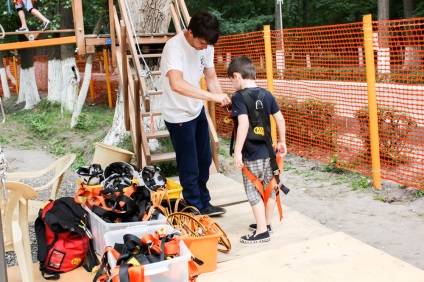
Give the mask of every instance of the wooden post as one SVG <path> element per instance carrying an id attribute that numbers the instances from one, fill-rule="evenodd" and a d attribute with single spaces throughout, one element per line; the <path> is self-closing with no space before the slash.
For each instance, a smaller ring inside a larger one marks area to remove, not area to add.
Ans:
<path id="1" fill-rule="evenodd" d="M 16 57 L 14 56 L 12 57 L 14 70 L 15 79 L 15 83 L 16 93 L 19 94 L 19 83 L 17 70 Z"/>
<path id="2" fill-rule="evenodd" d="M 110 0 L 108 1 L 109 5 L 109 9 L 110 29 L 110 35 L 111 43 L 112 61 L 112 65 L 115 69 L 117 67 L 116 50 L 115 26 L 114 9 L 113 0 Z"/>
<path id="3" fill-rule="evenodd" d="M 78 55 L 82 55 L 86 54 L 85 35 L 84 30 L 83 16 L 82 9 L 82 1 L 80 0 L 72 0 L 72 6 L 74 21 L 74 25 L 76 40 L 76 44 L 78 51 Z"/>
<path id="4" fill-rule="evenodd" d="M 126 42 L 126 27 L 124 21 L 120 20 L 120 24 L 121 30 L 120 28 L 121 35 L 119 47 L 120 47 L 122 59 L 122 81 L 121 79 L 124 107 L 124 116 L 125 126 L 128 131 L 130 128 L 129 106 L 128 75 L 127 61 Z"/>
<path id="5" fill-rule="evenodd" d="M 264 33 L 265 53 L 266 67 L 267 83 L 267 87 L 269 91 L 273 94 L 274 94 L 273 76 L 272 55 L 271 45 L 270 34 L 270 26 L 265 24 L 264 29 Z M 277 144 L 276 124 L 274 118 L 270 118 L 271 124 L 271 134 L 273 143 Z"/>
<path id="6" fill-rule="evenodd" d="M 93 79 L 91 76 L 89 91 L 90 91 L 90 95 L 92 100 L 92 104 L 96 103 L 93 101 L 95 101 L 94 92 L 94 84 Z"/>
<path id="7" fill-rule="evenodd" d="M 108 54 L 107 49 L 103 49 L 104 63 L 105 72 L 106 76 L 106 81 L 108 97 L 108 102 L 109 106 L 111 109 L 113 108 L 111 92 L 110 81 L 109 71 Z"/>

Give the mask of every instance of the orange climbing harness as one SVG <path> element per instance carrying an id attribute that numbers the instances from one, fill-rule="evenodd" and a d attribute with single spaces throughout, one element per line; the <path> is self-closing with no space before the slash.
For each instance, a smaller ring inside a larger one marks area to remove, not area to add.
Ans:
<path id="1" fill-rule="evenodd" d="M 265 206 L 268 201 L 272 191 L 274 189 L 276 193 L 276 200 L 279 213 L 280 217 L 280 222 L 283 217 L 283 213 L 280 196 L 280 189 L 283 185 L 279 178 L 275 177 L 269 182 L 265 190 L 263 186 L 263 181 L 259 180 L 253 173 L 248 170 L 246 166 L 243 166 L 242 171 L 246 176 L 254 185 L 261 195 Z M 276 160 L 280 172 L 283 171 L 283 161 L 281 156 L 277 153 Z"/>

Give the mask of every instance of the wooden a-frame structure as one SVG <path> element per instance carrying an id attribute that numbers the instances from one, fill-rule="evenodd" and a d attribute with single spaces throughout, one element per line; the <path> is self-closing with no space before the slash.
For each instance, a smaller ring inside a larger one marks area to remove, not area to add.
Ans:
<path id="1" fill-rule="evenodd" d="M 161 76 L 160 71 L 153 71 L 147 74 L 140 60 L 159 59 L 162 51 L 150 52 L 149 46 L 154 45 L 163 47 L 167 40 L 183 29 L 181 22 L 187 26 L 190 19 L 184 0 L 173 0 L 170 5 L 171 17 L 176 33 L 156 34 L 135 34 L 132 28 L 130 16 L 125 7 L 125 0 L 117 0 L 119 7 L 119 16 L 113 0 L 109 0 L 110 36 L 86 35 L 84 31 L 82 4 L 82 0 L 72 0 L 72 5 L 74 24 L 74 30 L 43 31 L 26 32 L 27 38 L 31 35 L 35 38 L 44 33 L 65 33 L 74 32 L 74 35 L 50 39 L 43 39 L 0 44 L 0 50 L 9 50 L 67 44 L 76 44 L 78 55 L 94 54 L 96 46 L 111 45 L 112 62 L 113 66 L 118 68 L 119 78 L 124 100 L 124 116 L 126 130 L 130 132 L 138 166 L 142 167 L 148 164 L 158 163 L 175 159 L 175 152 L 157 153 L 151 153 L 149 146 L 149 139 L 157 139 L 169 137 L 169 132 L 165 130 L 150 130 L 145 127 L 142 119 L 161 115 L 161 111 L 150 111 L 150 95 L 161 95 L 164 91 L 155 89 L 149 90 L 146 82 L 147 76 Z M 214 108 L 213 103 L 208 103 L 206 107 L 210 133 L 213 162 L 210 172 L 216 172 L 218 168 L 219 141 L 214 124 Z M 141 54 L 137 46 L 142 46 L 142 50 L 147 50 L 146 54 Z M 16 34 L 12 32 L 6 34 Z"/>

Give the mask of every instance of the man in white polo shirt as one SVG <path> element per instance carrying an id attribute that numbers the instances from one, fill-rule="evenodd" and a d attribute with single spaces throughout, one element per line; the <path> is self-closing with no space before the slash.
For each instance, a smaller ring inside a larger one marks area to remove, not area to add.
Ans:
<path id="1" fill-rule="evenodd" d="M 221 207 L 210 205 L 211 198 L 207 185 L 212 158 L 207 120 L 204 107 L 203 100 L 211 101 L 219 104 L 224 107 L 231 104 L 231 99 L 223 92 L 217 77 L 214 66 L 214 45 L 219 39 L 219 23 L 216 17 L 208 11 L 202 10 L 193 15 L 187 29 L 176 35 L 166 43 L 162 55 L 161 63 L 162 81 L 164 92 L 163 99 L 162 114 L 169 132 L 176 156 L 180 182 L 183 188 L 183 196 L 188 205 L 196 206 L 200 212 L 211 216 L 223 214 L 227 211 Z M 203 74 L 208 87 L 208 91 L 202 90 L 199 83 Z"/>

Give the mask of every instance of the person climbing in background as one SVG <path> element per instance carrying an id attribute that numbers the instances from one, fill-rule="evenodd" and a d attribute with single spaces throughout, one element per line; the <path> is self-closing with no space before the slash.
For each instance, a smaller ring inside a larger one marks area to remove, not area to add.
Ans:
<path id="1" fill-rule="evenodd" d="M 256 243 L 269 241 L 272 230 L 272 219 L 277 197 L 280 195 L 276 193 L 275 187 L 266 187 L 275 177 L 271 159 L 270 152 L 274 153 L 274 149 L 267 147 L 272 145 L 271 135 L 270 114 L 275 119 L 278 132 L 278 142 L 276 146 L 277 154 L 284 156 L 287 152 L 285 133 L 285 120 L 273 95 L 268 91 L 257 86 L 255 81 L 256 77 L 256 72 L 255 67 L 251 59 L 243 56 L 233 58 L 228 68 L 227 73 L 236 91 L 232 98 L 232 112 L 231 117 L 235 120 L 236 140 L 233 161 L 236 167 L 243 170 L 243 182 L 248 200 L 251 205 L 256 222 L 248 227 L 253 232 L 240 238 L 241 243 Z M 246 174 L 249 172 L 262 182 L 264 196 L 270 192 L 269 199 L 263 199 L 262 194 L 255 186 Z M 250 120 L 261 121 L 250 128 Z M 256 114 L 256 119 L 251 116 Z M 272 188 L 272 191 L 265 191 Z M 257 134 L 262 136 L 253 136 Z"/>
<path id="2" fill-rule="evenodd" d="M 17 11 L 19 18 L 21 22 L 21 27 L 15 31 L 18 32 L 25 32 L 29 31 L 26 20 L 24 10 L 25 9 L 30 13 L 32 14 L 42 21 L 43 24 L 42 31 L 46 30 L 49 28 L 50 22 L 47 18 L 42 15 L 38 10 L 33 7 L 33 5 L 35 1 L 31 0 L 14 0 L 15 7 Z"/>

